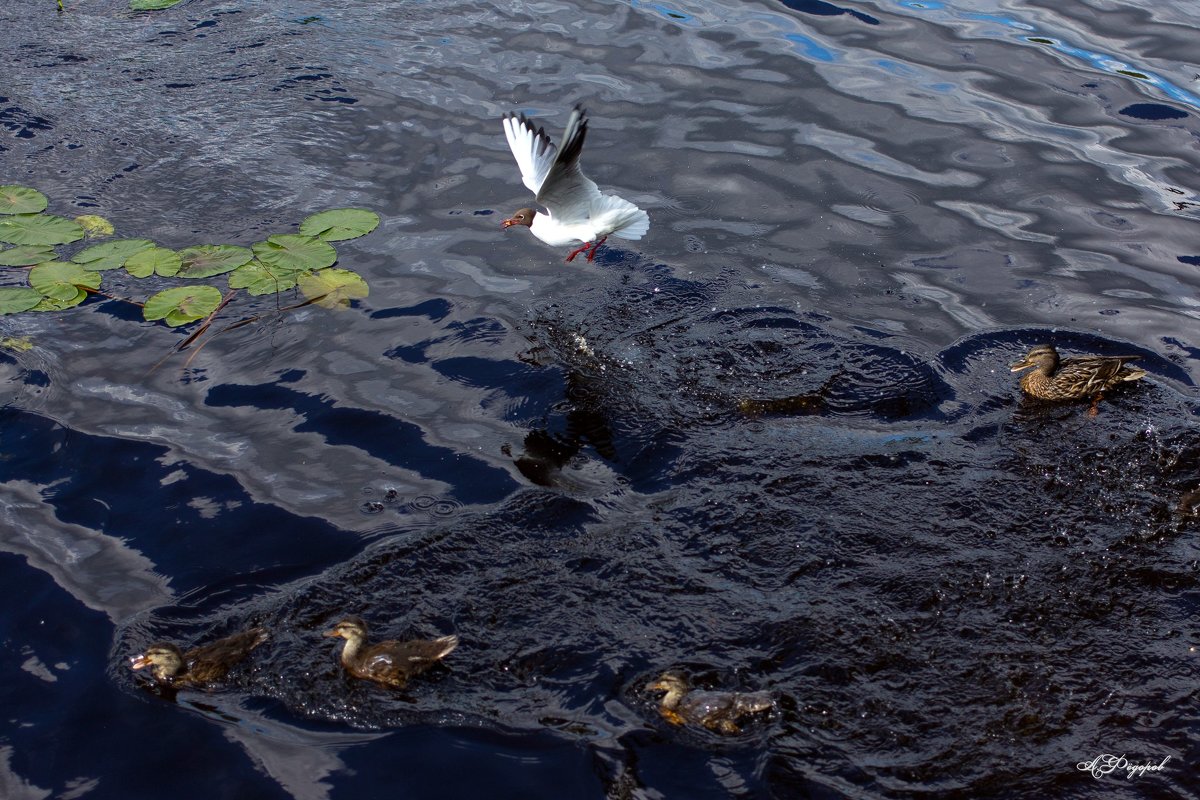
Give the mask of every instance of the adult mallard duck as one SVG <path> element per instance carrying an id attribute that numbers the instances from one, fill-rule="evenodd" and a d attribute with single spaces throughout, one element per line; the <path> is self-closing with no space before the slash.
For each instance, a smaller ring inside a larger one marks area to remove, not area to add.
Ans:
<path id="1" fill-rule="evenodd" d="M 1053 345 L 1043 344 L 1031 349 L 1024 358 L 1010 365 L 1011 371 L 1016 372 L 1031 368 L 1035 368 L 1020 379 L 1020 387 L 1030 396 L 1047 401 L 1065 401 L 1092 398 L 1093 402 L 1090 413 L 1095 414 L 1103 392 L 1125 382 L 1140 379 L 1147 374 L 1144 369 L 1128 366 L 1127 362 L 1135 360 L 1141 356 L 1079 356 L 1061 359 Z"/>
<path id="2" fill-rule="evenodd" d="M 737 722 L 741 717 L 758 712 L 770 710 L 775 704 L 770 692 L 749 692 L 691 691 L 684 676 L 668 671 L 646 686 L 647 691 L 661 691 L 666 693 L 660 700 L 660 714 L 672 724 L 681 725 L 687 723 L 699 724 L 711 730 L 727 734 L 735 734 L 741 732 Z"/>
<path id="3" fill-rule="evenodd" d="M 359 617 L 349 616 L 336 623 L 332 629 L 324 633 L 325 637 L 346 639 L 339 658 L 343 666 L 352 676 L 396 688 L 402 688 L 410 678 L 428 669 L 454 650 L 459 641 L 457 636 L 450 635 L 431 640 L 387 641 L 367 645 L 367 626 Z"/>
<path id="4" fill-rule="evenodd" d="M 224 678 L 231 667 L 241 661 L 255 648 L 269 637 L 265 628 L 255 627 L 184 652 L 177 646 L 168 642 L 156 642 L 151 644 L 141 653 L 131 658 L 131 669 L 139 670 L 149 666 L 151 675 L 159 682 L 177 687 L 214 683 Z"/>

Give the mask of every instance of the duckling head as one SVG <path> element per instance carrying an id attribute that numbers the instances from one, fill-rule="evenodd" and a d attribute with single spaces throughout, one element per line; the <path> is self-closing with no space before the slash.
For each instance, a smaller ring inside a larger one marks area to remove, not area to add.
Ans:
<path id="1" fill-rule="evenodd" d="M 687 687 L 687 683 L 683 676 L 674 672 L 666 672 L 661 675 L 654 681 L 647 684 L 645 688 L 649 691 L 686 691 Z"/>
<path id="2" fill-rule="evenodd" d="M 183 655 L 178 647 L 170 643 L 160 642 L 152 644 L 142 653 L 131 658 L 131 668 L 135 670 L 150 667 L 150 672 L 157 680 L 168 681 L 177 676 L 183 669 Z"/>
<path id="3" fill-rule="evenodd" d="M 1053 345 L 1044 344 L 1033 347 L 1024 358 L 1010 365 L 1010 370 L 1015 373 L 1036 366 L 1042 373 L 1051 374 L 1058 367 L 1059 356 Z"/>
<path id="4" fill-rule="evenodd" d="M 646 691 L 656 691 L 667 692 L 661 701 L 664 706 L 671 707 L 677 703 L 688 690 L 687 680 L 680 674 L 673 672 L 665 672 L 656 679 L 645 686 Z"/>
<path id="5" fill-rule="evenodd" d="M 367 633 L 367 627 L 364 621 L 356 616 L 347 616 L 335 624 L 333 628 L 323 633 L 324 638 L 342 638 L 348 641 L 365 640 Z"/>

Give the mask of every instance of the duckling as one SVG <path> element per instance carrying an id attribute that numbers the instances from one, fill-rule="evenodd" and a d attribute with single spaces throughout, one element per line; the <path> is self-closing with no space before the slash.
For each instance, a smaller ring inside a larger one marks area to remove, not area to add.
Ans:
<path id="1" fill-rule="evenodd" d="M 349 616 L 336 623 L 332 629 L 324 633 L 325 637 L 346 639 L 340 657 L 341 664 L 352 676 L 396 688 L 403 688 L 409 679 L 428 669 L 455 649 L 459 641 L 457 635 L 450 635 L 431 640 L 387 641 L 366 645 L 367 627 L 361 618 Z"/>
<path id="2" fill-rule="evenodd" d="M 213 683 L 223 679 L 231 667 L 242 660 L 255 648 L 268 638 L 268 633 L 263 627 L 255 627 L 184 652 L 177 646 L 168 642 L 155 642 L 148 646 L 145 651 L 131 658 L 131 667 L 134 671 L 150 666 L 150 673 L 157 681 L 177 687 Z"/>
<path id="3" fill-rule="evenodd" d="M 1052 345 L 1042 344 L 1031 349 L 1024 358 L 1010 365 L 1011 372 L 1018 372 L 1032 367 L 1036 369 L 1020 378 L 1021 388 L 1032 397 L 1050 401 L 1063 401 L 1094 398 L 1089 414 L 1095 416 L 1103 392 L 1124 382 L 1138 380 L 1147 374 L 1145 370 L 1126 365 L 1141 356 L 1080 356 L 1062 359 Z"/>
<path id="4" fill-rule="evenodd" d="M 694 723 L 724 734 L 736 734 L 741 732 L 736 720 L 746 715 L 771 709 L 775 703 L 770 693 L 765 691 L 745 693 L 741 692 L 690 691 L 685 678 L 677 673 L 667 672 L 645 687 L 647 691 L 662 691 L 667 693 L 660 700 L 660 714 L 668 721 L 676 725 Z"/>

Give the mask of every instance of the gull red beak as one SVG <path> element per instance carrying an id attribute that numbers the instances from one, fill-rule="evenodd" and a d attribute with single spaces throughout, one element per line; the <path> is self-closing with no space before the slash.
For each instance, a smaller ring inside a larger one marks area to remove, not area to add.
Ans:
<path id="1" fill-rule="evenodd" d="M 506 229 L 509 227 L 519 223 L 516 219 L 511 218 L 503 221 L 501 226 Z"/>

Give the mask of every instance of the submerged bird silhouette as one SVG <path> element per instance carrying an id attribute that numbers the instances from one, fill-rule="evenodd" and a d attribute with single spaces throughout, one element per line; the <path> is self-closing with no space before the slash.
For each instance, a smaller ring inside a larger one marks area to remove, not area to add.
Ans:
<path id="1" fill-rule="evenodd" d="M 524 185 L 534 193 L 536 201 L 547 209 L 543 213 L 529 207 L 520 209 L 502 223 L 504 228 L 519 225 L 527 226 L 538 239 L 552 246 L 562 247 L 582 242 L 582 246 L 570 252 L 565 261 L 570 262 L 581 253 L 587 253 L 587 261 L 593 261 L 598 248 L 610 235 L 632 240 L 640 239 L 649 229 L 648 214 L 624 198 L 601 193 L 596 184 L 581 172 L 579 161 L 587 131 L 587 115 L 582 106 L 576 105 L 567 122 L 560 144 L 556 147 L 545 132 L 522 114 L 506 113 L 503 117 L 503 125 L 508 142 L 521 173 Z"/>

